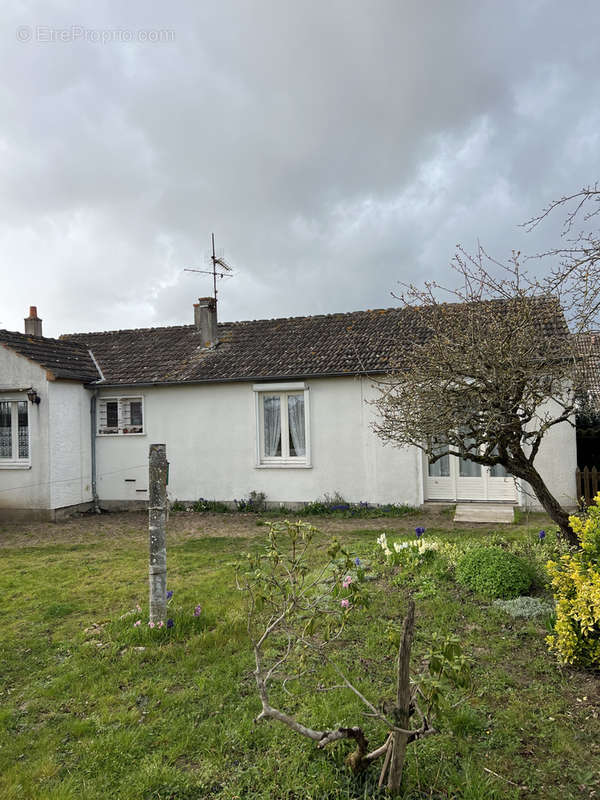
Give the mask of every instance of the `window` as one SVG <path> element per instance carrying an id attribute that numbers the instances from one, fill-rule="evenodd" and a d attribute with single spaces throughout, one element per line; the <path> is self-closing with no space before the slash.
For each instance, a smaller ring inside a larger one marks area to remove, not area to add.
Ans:
<path id="1" fill-rule="evenodd" d="M 258 385 L 254 387 L 257 403 L 257 466 L 310 466 L 309 449 L 308 400 L 308 388 L 303 384 L 275 384 L 273 385 Z"/>
<path id="2" fill-rule="evenodd" d="M 0 399 L 0 466 L 15 466 L 30 465 L 30 443 L 28 405 L 28 400 L 16 400 Z"/>
<path id="3" fill-rule="evenodd" d="M 428 466 L 428 473 L 430 477 L 450 477 L 450 458 L 448 445 L 440 442 L 435 444 L 433 448 L 433 454 L 440 457 L 434 462 L 429 461 Z"/>
<path id="4" fill-rule="evenodd" d="M 122 397 L 120 398 L 103 398 L 99 400 L 98 409 L 98 435 L 104 435 L 144 434 L 143 413 L 143 397 Z"/>

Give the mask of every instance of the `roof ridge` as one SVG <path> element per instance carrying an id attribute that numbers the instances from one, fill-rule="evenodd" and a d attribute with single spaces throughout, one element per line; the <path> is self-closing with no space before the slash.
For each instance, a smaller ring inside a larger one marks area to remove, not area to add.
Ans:
<path id="1" fill-rule="evenodd" d="M 242 325 L 270 322 L 287 322 L 297 320 L 319 320 L 356 315 L 365 315 L 371 313 L 382 313 L 403 311 L 406 307 L 398 306 L 396 307 L 378 308 L 310 315 L 300 315 L 288 317 L 279 317 L 255 319 L 222 321 L 218 322 L 219 326 Z M 67 340 L 78 337 L 115 334 L 136 333 L 152 331 L 185 330 L 195 327 L 193 323 L 184 325 L 151 326 L 136 328 L 66 333 L 61 335 L 59 340 Z"/>

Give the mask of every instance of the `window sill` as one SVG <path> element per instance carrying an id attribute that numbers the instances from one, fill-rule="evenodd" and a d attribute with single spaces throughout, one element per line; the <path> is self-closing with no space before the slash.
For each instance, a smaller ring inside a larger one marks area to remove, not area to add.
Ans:
<path id="1" fill-rule="evenodd" d="M 117 438 L 123 438 L 142 437 L 148 435 L 145 433 L 123 433 L 105 434 L 98 432 L 96 435 L 98 439 Z"/>
<path id="2" fill-rule="evenodd" d="M 255 465 L 255 469 L 312 469 L 312 464 L 308 463 L 303 463 L 283 462 L 278 463 L 261 463 Z"/>
<path id="3" fill-rule="evenodd" d="M 0 469 L 17 469 L 26 470 L 31 469 L 31 462 L 29 461 L 17 462 L 11 461 L 4 462 L 0 459 Z"/>

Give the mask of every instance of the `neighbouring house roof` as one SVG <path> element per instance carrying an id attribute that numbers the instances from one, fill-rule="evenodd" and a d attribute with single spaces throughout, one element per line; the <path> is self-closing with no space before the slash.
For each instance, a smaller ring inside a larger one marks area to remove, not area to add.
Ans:
<path id="1" fill-rule="evenodd" d="M 195 325 L 177 326 L 64 335 L 58 340 L 0 331 L 0 342 L 46 367 L 58 378 L 73 378 L 106 386 L 123 386 L 212 382 L 298 379 L 311 377 L 385 373 L 398 366 L 415 345 L 424 342 L 429 334 L 421 310 L 403 307 L 313 316 L 225 323 L 218 324 L 218 345 L 213 348 L 206 348 Z M 555 300 L 539 299 L 541 328 L 550 335 L 566 332 L 565 320 Z"/>
<path id="2" fill-rule="evenodd" d="M 579 369 L 580 378 L 579 383 L 581 389 L 587 396 L 589 406 L 588 410 L 600 411 L 600 330 L 576 335 L 577 349 L 580 356 Z"/>
<path id="3" fill-rule="evenodd" d="M 33 361 L 50 372 L 52 377 L 58 379 L 76 380 L 86 383 L 95 381 L 99 378 L 99 374 L 87 349 L 81 343 L 36 336 L 3 330 L 0 330 L 0 345 L 4 346 Z"/>

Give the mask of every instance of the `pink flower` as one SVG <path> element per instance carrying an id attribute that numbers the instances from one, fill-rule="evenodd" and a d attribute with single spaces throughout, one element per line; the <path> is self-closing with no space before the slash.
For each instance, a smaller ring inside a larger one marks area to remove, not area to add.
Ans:
<path id="1" fill-rule="evenodd" d="M 138 604 L 136 604 L 136 609 L 137 611 L 141 611 L 142 610 L 140 605 Z"/>
<path id="2" fill-rule="evenodd" d="M 155 626 L 155 623 L 153 621 L 149 621 L 148 625 L 152 630 Z"/>
<path id="3" fill-rule="evenodd" d="M 134 624 L 134 627 L 137 627 L 141 625 L 141 620 L 137 620 Z"/>
<path id="4" fill-rule="evenodd" d="M 349 586 L 352 582 L 352 577 L 349 575 L 347 575 L 344 580 L 342 584 L 343 588 L 345 589 L 349 587 Z"/>
<path id="5" fill-rule="evenodd" d="M 349 600 L 346 598 L 345 598 L 341 600 L 341 606 L 344 608 L 348 608 L 349 606 Z"/>
<path id="6" fill-rule="evenodd" d="M 164 626 L 164 622 L 162 620 L 160 621 L 159 622 L 157 626 L 158 628 L 162 628 Z"/>

